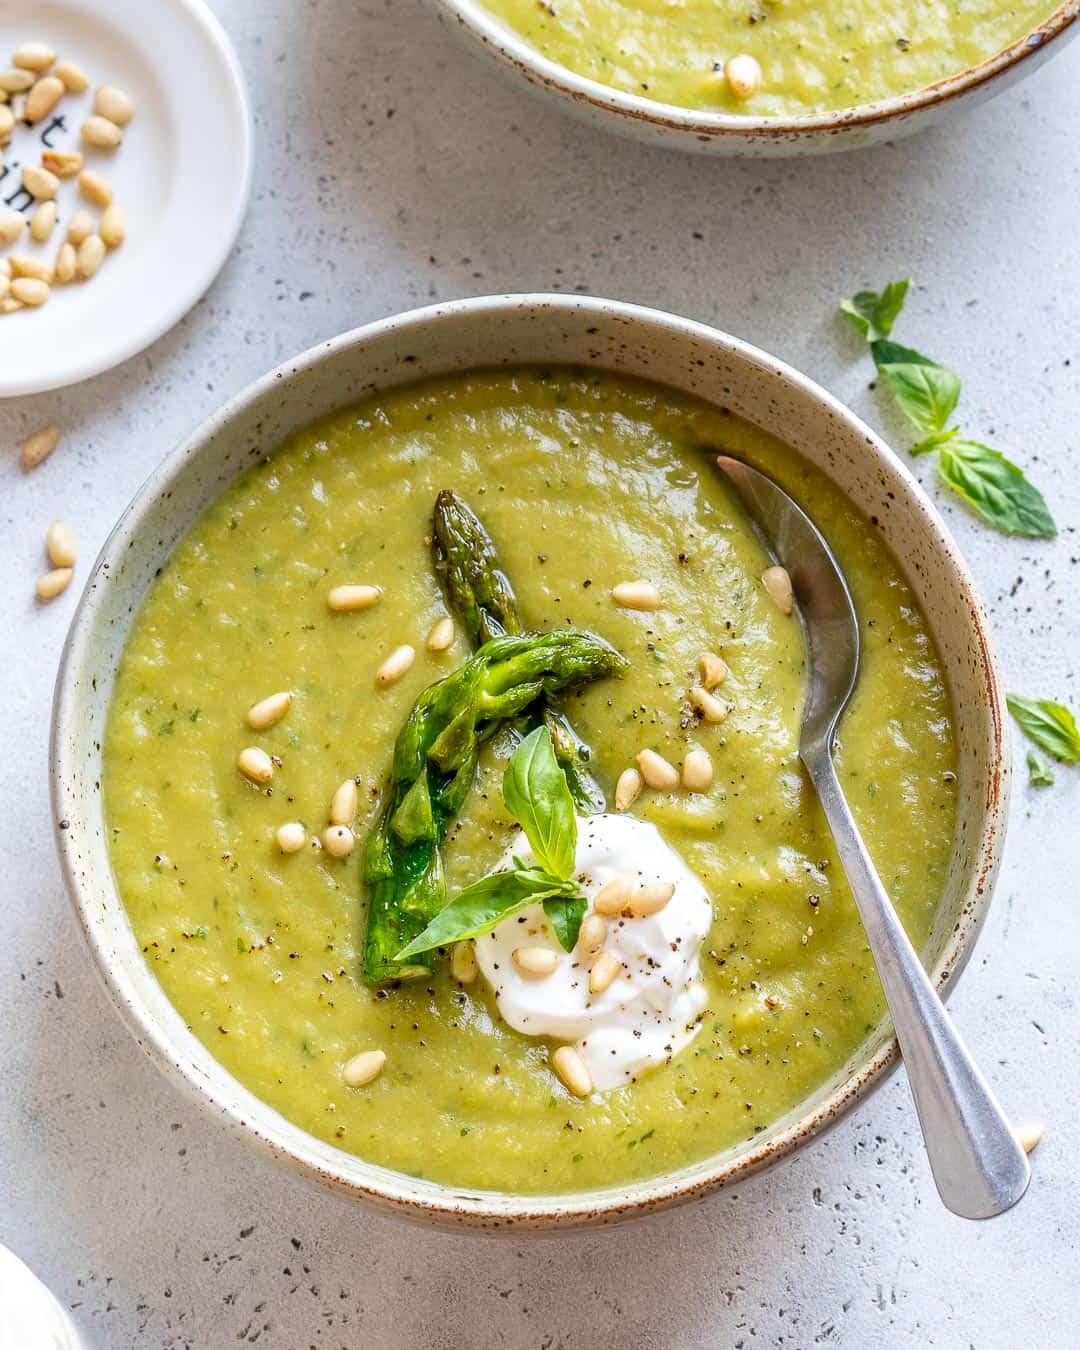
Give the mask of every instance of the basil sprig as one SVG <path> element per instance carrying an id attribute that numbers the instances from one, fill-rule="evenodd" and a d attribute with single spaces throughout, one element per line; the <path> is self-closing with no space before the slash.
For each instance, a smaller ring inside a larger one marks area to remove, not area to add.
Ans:
<path id="1" fill-rule="evenodd" d="M 910 281 L 890 282 L 881 293 L 863 290 L 850 299 L 841 301 L 840 309 L 868 340 L 875 364 L 901 411 L 922 436 L 910 451 L 914 455 L 938 452 L 938 471 L 942 480 L 989 523 L 1006 533 L 1036 538 L 1053 538 L 1058 531 L 1043 497 L 1018 466 L 995 449 L 960 435 L 959 427 L 949 425 L 961 393 L 961 380 L 955 373 L 916 350 L 891 341 L 891 329 L 903 306 Z"/>
<path id="2" fill-rule="evenodd" d="M 522 826 L 536 863 L 530 867 L 515 857 L 511 868 L 490 874 L 462 889 L 422 932 L 394 958 L 397 962 L 443 945 L 481 935 L 512 914 L 532 904 L 541 903 L 561 945 L 569 952 L 574 946 L 588 903 L 573 875 L 576 855 L 577 823 L 573 799 L 564 772 L 555 755 L 548 727 L 542 726 L 530 733 L 513 752 L 504 775 L 503 794 L 506 806 Z"/>
<path id="3" fill-rule="evenodd" d="M 1070 709 L 1054 701 L 1034 698 L 1010 692 L 1006 697 L 1009 710 L 1025 734 L 1042 749 L 1060 761 L 1071 763 L 1080 762 L 1080 730 Z"/>

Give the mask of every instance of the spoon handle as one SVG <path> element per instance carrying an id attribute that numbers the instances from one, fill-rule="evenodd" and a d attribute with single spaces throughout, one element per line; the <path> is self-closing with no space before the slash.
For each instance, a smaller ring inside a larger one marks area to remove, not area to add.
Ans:
<path id="1" fill-rule="evenodd" d="M 869 856 L 839 782 L 829 749 L 821 747 L 803 759 L 817 790 L 868 937 L 903 1056 L 935 1182 L 944 1204 L 955 1213 L 969 1219 L 989 1218 L 1007 1210 L 1023 1196 L 1030 1179 L 1030 1164 L 992 1091 L 969 1054 L 923 968 Z"/>

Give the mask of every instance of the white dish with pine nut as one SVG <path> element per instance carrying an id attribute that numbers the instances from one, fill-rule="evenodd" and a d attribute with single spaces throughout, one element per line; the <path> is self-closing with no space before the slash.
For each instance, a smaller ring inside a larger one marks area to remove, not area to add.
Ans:
<path id="1" fill-rule="evenodd" d="M 251 118 L 242 74 L 228 38 L 202 0 L 97 0 L 91 4 L 39 4 L 16 0 L 0 9 L 0 90 L 23 74 L 33 82 L 0 107 L 0 210 L 0 398 L 41 392 L 87 379 L 133 356 L 172 327 L 203 294 L 227 258 L 240 226 L 249 196 L 252 146 Z M 15 59 L 36 62 L 34 68 L 19 66 Z"/>

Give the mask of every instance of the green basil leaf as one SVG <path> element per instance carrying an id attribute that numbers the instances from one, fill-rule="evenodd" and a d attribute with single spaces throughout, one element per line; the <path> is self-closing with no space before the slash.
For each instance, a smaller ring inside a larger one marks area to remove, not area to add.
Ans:
<path id="1" fill-rule="evenodd" d="M 1039 700 L 1011 692 L 1007 697 L 1007 704 L 1010 712 L 1025 734 L 1041 748 L 1059 760 L 1067 762 L 1080 762 L 1080 734 L 1073 713 L 1064 705 L 1048 700 Z"/>
<path id="2" fill-rule="evenodd" d="M 506 806 L 522 826 L 536 860 L 541 867 L 560 879 L 568 879 L 574 871 L 577 837 L 575 805 L 564 772 L 555 755 L 550 733 L 545 725 L 527 735 L 511 756 L 503 781 L 503 795 Z"/>
<path id="3" fill-rule="evenodd" d="M 952 428 L 929 436 L 909 448 L 909 453 L 914 456 L 935 452 L 959 434 L 957 428 Z"/>
<path id="4" fill-rule="evenodd" d="M 1054 774 L 1048 765 L 1033 751 L 1028 751 L 1026 759 L 1029 775 L 1029 783 L 1033 786 L 1052 786 L 1055 781 Z"/>
<path id="5" fill-rule="evenodd" d="M 880 294 L 866 289 L 840 302 L 840 309 L 870 341 L 887 337 L 903 306 L 910 283 L 910 278 L 888 283 Z"/>
<path id="6" fill-rule="evenodd" d="M 1025 476 L 1022 470 L 998 451 L 976 442 L 956 437 L 941 447 L 938 463 L 941 478 L 987 520 L 1003 532 L 1035 538 L 1053 538 L 1058 531 L 1041 493 Z"/>
<path id="7" fill-rule="evenodd" d="M 944 431 L 959 399 L 961 384 L 959 377 L 944 367 L 923 363 L 888 363 L 879 367 L 880 372 L 904 414 L 924 436 L 936 436 Z"/>
<path id="8" fill-rule="evenodd" d="M 587 908 L 587 900 L 580 893 L 572 897 L 565 898 L 549 897 L 543 901 L 544 910 L 563 949 L 571 952 L 577 943 L 581 923 Z"/>
<path id="9" fill-rule="evenodd" d="M 400 962 L 418 954 L 456 941 L 478 936 L 518 910 L 554 897 L 570 900 L 578 894 L 576 885 L 562 881 L 537 868 L 516 869 L 491 873 L 460 891 L 451 902 L 442 909 L 425 929 L 393 959 Z"/>
<path id="10" fill-rule="evenodd" d="M 871 343 L 871 353 L 877 367 L 893 364 L 907 364 L 922 365 L 939 368 L 938 363 L 916 350 L 888 340 L 880 339 Z"/>

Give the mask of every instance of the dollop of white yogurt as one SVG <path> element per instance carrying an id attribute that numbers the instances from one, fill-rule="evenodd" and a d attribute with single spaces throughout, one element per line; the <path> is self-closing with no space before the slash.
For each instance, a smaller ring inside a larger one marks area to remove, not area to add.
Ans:
<path id="1" fill-rule="evenodd" d="M 626 815 L 606 814 L 579 818 L 575 872 L 590 903 L 605 883 L 620 874 L 631 874 L 638 884 L 673 883 L 676 890 L 667 905 L 651 917 L 609 917 L 603 950 L 612 952 L 623 967 L 611 985 L 598 995 L 589 992 L 589 969 L 597 955 L 563 951 L 540 904 L 512 915 L 475 940 L 478 965 L 494 992 L 502 1019 L 519 1032 L 575 1044 L 588 1068 L 597 1091 L 625 1085 L 650 1067 L 667 1061 L 695 1036 L 707 998 L 700 974 L 700 950 L 713 918 L 709 897 L 697 876 L 651 824 Z M 559 955 L 555 972 L 541 978 L 522 973 L 511 959 L 516 947 L 547 946 Z M 517 836 L 497 870 L 508 870 L 515 855 L 527 864 L 535 861 L 524 834 Z"/>

